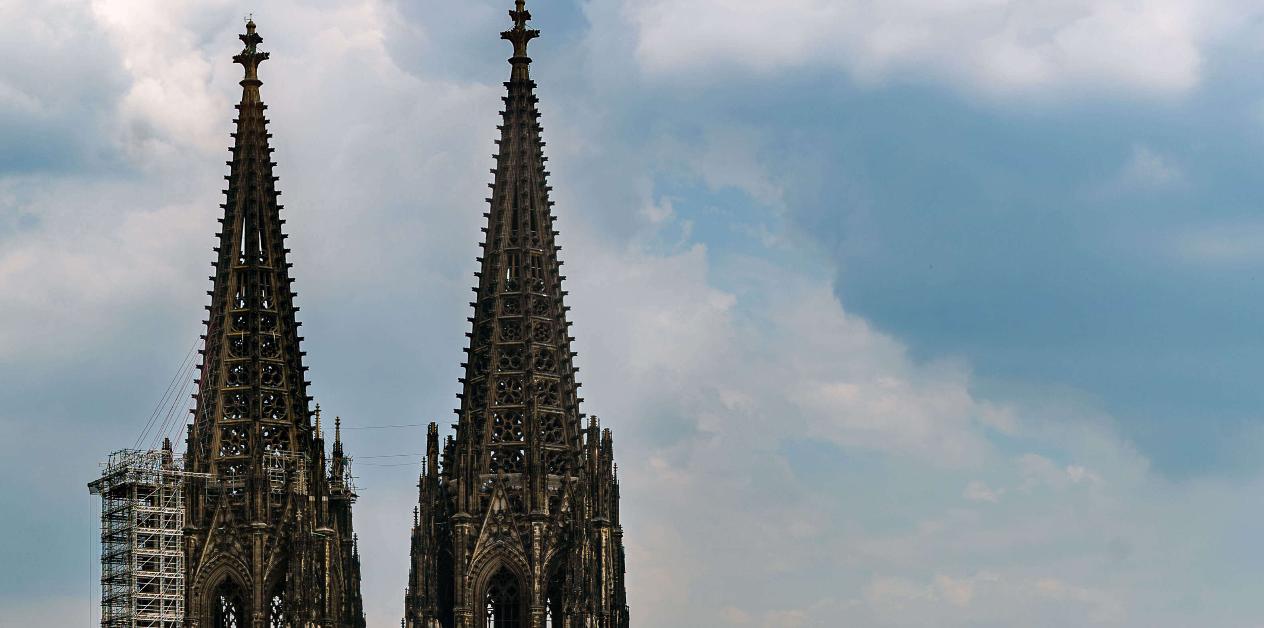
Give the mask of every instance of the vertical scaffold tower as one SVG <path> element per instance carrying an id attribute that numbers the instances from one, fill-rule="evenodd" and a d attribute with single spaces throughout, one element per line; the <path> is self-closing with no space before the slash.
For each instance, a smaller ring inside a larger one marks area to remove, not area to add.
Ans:
<path id="1" fill-rule="evenodd" d="M 193 474 L 183 471 L 183 462 L 174 456 L 169 439 L 160 450 L 120 450 L 110 455 L 100 478 L 89 484 L 90 493 L 101 496 L 101 628 L 181 628 L 184 618 L 184 575 L 183 530 L 185 523 L 184 482 Z"/>

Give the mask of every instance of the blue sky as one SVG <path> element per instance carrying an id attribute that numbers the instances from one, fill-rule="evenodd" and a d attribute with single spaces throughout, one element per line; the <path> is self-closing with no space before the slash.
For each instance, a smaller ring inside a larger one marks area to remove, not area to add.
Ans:
<path id="1" fill-rule="evenodd" d="M 1258 626 L 1264 547 L 1256 539 L 1264 484 L 1260 351 L 1264 253 L 1257 157 L 1264 149 L 1263 4 L 1225 1 L 747 0 L 536 0 L 535 63 L 588 411 L 614 428 L 623 479 L 633 617 L 642 626 Z M 9 62 L 0 75 L 0 424 L 10 436 L 0 447 L 1 563 L 25 566 L 0 574 L 0 602 L 20 625 L 83 625 L 90 622 L 96 505 L 84 487 L 106 452 L 133 444 L 199 330 L 239 69 L 231 63 L 243 14 L 253 11 L 273 58 L 261 71 L 286 204 L 314 395 L 349 427 L 450 421 L 507 50 L 498 37 L 508 0 L 295 2 L 58 0 L 12 3 L 0 45 Z M 362 487 L 358 508 L 370 625 L 394 625 L 401 611 L 409 524 L 423 435 L 421 429 L 347 431 Z"/>

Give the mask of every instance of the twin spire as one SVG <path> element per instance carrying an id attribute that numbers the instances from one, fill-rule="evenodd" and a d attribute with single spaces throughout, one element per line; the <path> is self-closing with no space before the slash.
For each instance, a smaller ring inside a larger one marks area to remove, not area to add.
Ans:
<path id="1" fill-rule="evenodd" d="M 628 627 L 625 563 L 612 433 L 582 414 L 559 255 L 535 85 L 529 75 L 528 44 L 537 37 L 525 0 L 515 0 L 511 28 L 500 35 L 513 46 L 485 232 L 455 435 L 440 443 L 438 425 L 430 424 L 413 528 L 404 627 L 484 625 Z M 218 479 L 216 484 L 190 488 L 186 534 L 189 571 L 185 605 L 197 625 L 318 625 L 339 628 L 364 628 L 358 547 L 350 510 L 356 496 L 348 478 L 339 418 L 335 418 L 332 456 L 327 457 L 319 407 L 311 414 L 295 306 L 258 74 L 259 65 L 269 58 L 253 20 L 248 20 L 237 62 L 244 74 L 206 342 L 206 362 L 190 444 L 189 469 Z"/>

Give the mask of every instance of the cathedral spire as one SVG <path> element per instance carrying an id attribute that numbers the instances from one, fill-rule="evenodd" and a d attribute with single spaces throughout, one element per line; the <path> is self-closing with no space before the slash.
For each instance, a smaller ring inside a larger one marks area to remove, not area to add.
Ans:
<path id="1" fill-rule="evenodd" d="M 515 46 L 504 109 L 485 238 L 469 352 L 457 433 L 458 464 L 475 477 L 506 475 L 523 478 L 520 500 L 532 512 L 546 512 L 545 475 L 562 476 L 575 468 L 582 453 L 578 389 L 563 299 L 565 294 L 552 211 L 534 81 L 527 76 L 527 45 L 539 32 L 526 27 L 531 15 L 520 0 L 509 14 L 515 26 L 500 35 Z M 482 498 L 472 493 L 461 497 L 465 508 Z"/>
<path id="2" fill-rule="evenodd" d="M 263 41 L 251 19 L 240 38 L 245 48 L 233 58 L 244 69 L 241 100 L 238 105 L 216 253 L 193 422 L 188 433 L 187 469 L 209 479 L 186 488 L 186 608 L 192 625 L 219 626 L 256 618 L 249 625 L 297 625 L 310 620 L 341 628 L 362 628 L 358 562 L 351 554 L 351 503 L 356 496 L 346 487 L 331 487 L 323 443 L 313 423 L 295 301 L 274 167 L 258 69 L 270 54 L 259 49 Z"/>
<path id="3" fill-rule="evenodd" d="M 269 517 L 262 501 L 245 499 L 270 454 L 281 453 L 316 455 L 299 328 L 282 218 L 265 110 L 259 90 L 258 65 L 270 55 L 258 49 L 263 40 L 252 20 L 240 37 L 246 48 L 233 59 L 244 67 L 242 101 L 236 106 L 237 116 L 221 222 L 205 342 L 203 369 L 190 445 L 191 463 L 197 471 L 222 474 L 244 489 L 240 505 L 245 520 L 260 521 Z"/>
<path id="4" fill-rule="evenodd" d="M 628 628 L 628 614 L 624 595 L 622 533 L 609 514 L 610 477 L 600 465 L 601 456 L 609 457 L 613 445 L 584 430 L 561 269 L 535 85 L 529 74 L 528 45 L 540 32 L 527 27 L 531 17 L 524 0 L 516 0 L 511 28 L 500 35 L 513 45 L 490 194 L 474 302 L 456 428 L 440 450 L 437 424 L 429 426 L 424 469 L 419 480 L 419 508 L 414 517 L 410 578 L 405 600 L 407 628 L 505 626 L 540 628 L 546 625 Z"/>

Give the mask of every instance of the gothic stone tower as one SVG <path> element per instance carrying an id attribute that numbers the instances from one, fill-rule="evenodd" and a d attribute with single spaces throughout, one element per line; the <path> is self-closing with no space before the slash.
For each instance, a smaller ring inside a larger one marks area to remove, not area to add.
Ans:
<path id="1" fill-rule="evenodd" d="M 476 299 L 455 437 L 448 436 L 441 449 L 437 425 L 430 425 L 412 537 L 411 566 L 404 623 L 407 628 L 627 628 L 629 622 L 624 589 L 624 556 L 618 506 L 619 495 L 611 433 L 581 415 L 560 272 L 534 83 L 530 78 L 527 45 L 539 32 L 526 28 L 530 15 L 518 0 L 511 29 L 501 35 L 514 47 L 490 205 Z"/>
<path id="2" fill-rule="evenodd" d="M 230 169 L 209 310 L 196 406 L 187 442 L 186 470 L 202 478 L 187 480 L 185 625 L 191 628 L 363 627 L 358 551 L 352 534 L 351 509 L 355 496 L 349 483 L 348 465 L 337 430 L 331 459 L 326 460 L 318 407 L 312 424 L 293 294 L 273 170 L 257 68 L 270 55 L 257 49 L 262 40 L 251 20 L 244 35 L 245 49 L 234 58 L 245 70 Z"/>

